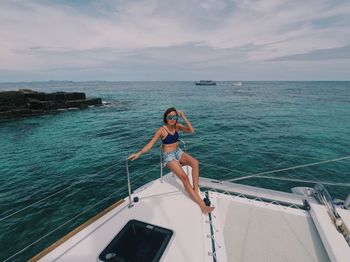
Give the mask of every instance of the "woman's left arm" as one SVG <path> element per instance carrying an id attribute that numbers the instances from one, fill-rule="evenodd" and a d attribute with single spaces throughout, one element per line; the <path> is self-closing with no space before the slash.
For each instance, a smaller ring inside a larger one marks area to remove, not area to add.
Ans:
<path id="1" fill-rule="evenodd" d="M 178 115 L 184 120 L 187 126 L 185 126 L 181 124 L 177 124 L 177 125 L 181 131 L 185 132 L 194 133 L 195 131 L 195 130 L 192 126 L 190 122 L 186 117 L 182 111 L 178 111 Z"/>

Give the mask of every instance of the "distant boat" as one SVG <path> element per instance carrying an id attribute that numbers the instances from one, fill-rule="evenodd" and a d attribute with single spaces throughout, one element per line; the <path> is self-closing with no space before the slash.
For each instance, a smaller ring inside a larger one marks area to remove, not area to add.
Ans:
<path id="1" fill-rule="evenodd" d="M 234 81 L 233 86 L 242 86 L 242 82 L 237 81 L 239 82 L 235 82 Z"/>
<path id="2" fill-rule="evenodd" d="M 216 82 L 215 82 L 211 80 L 199 80 L 201 81 L 197 81 L 196 84 L 197 85 L 202 85 L 209 86 L 216 85 Z"/>

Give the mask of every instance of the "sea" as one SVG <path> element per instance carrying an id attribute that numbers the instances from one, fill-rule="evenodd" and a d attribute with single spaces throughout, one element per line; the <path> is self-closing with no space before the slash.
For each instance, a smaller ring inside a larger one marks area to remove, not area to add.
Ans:
<path id="1" fill-rule="evenodd" d="M 126 160 L 129 155 L 138 151 L 151 140 L 156 130 L 161 126 L 164 111 L 171 106 L 183 111 L 195 129 L 195 134 L 179 134 L 186 143 L 187 152 L 200 161 L 200 176 L 222 180 L 233 179 L 253 174 L 264 175 L 236 181 L 243 184 L 290 192 L 291 188 L 298 186 L 313 187 L 315 182 L 326 181 L 336 185 L 325 185 L 333 198 L 345 199 L 350 192 L 350 134 L 350 82 L 320 82 L 312 81 L 304 82 L 252 81 L 243 82 L 241 86 L 234 86 L 232 81 L 218 81 L 216 86 L 196 86 L 192 81 L 160 82 L 93 82 L 49 81 L 51 82 L 0 83 L 0 91 L 26 88 L 46 92 L 64 91 L 71 92 L 85 92 L 88 97 L 100 97 L 106 105 L 80 110 L 67 110 L 49 114 L 0 121 L 0 261 L 25 261 L 116 201 L 127 196 Z M 160 143 L 157 143 L 149 152 L 129 164 L 132 190 L 160 176 Z M 302 179 L 310 182 L 296 182 L 289 179 Z M 288 180 L 272 179 L 264 176 Z"/>

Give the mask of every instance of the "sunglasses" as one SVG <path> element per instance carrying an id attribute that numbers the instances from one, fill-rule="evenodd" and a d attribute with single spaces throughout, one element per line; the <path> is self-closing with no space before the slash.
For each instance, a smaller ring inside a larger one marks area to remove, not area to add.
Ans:
<path id="1" fill-rule="evenodd" d="M 176 115 L 168 115 L 167 118 L 167 120 L 178 120 L 178 116 Z"/>

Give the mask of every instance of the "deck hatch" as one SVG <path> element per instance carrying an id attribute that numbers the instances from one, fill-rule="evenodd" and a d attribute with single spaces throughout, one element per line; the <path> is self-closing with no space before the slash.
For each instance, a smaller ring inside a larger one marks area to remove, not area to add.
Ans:
<path id="1" fill-rule="evenodd" d="M 167 246 L 173 234 L 172 230 L 153 225 L 136 220 L 130 220 L 102 252 L 99 256 L 100 261 L 129 261 L 134 262 L 143 261 L 159 261 Z"/>

